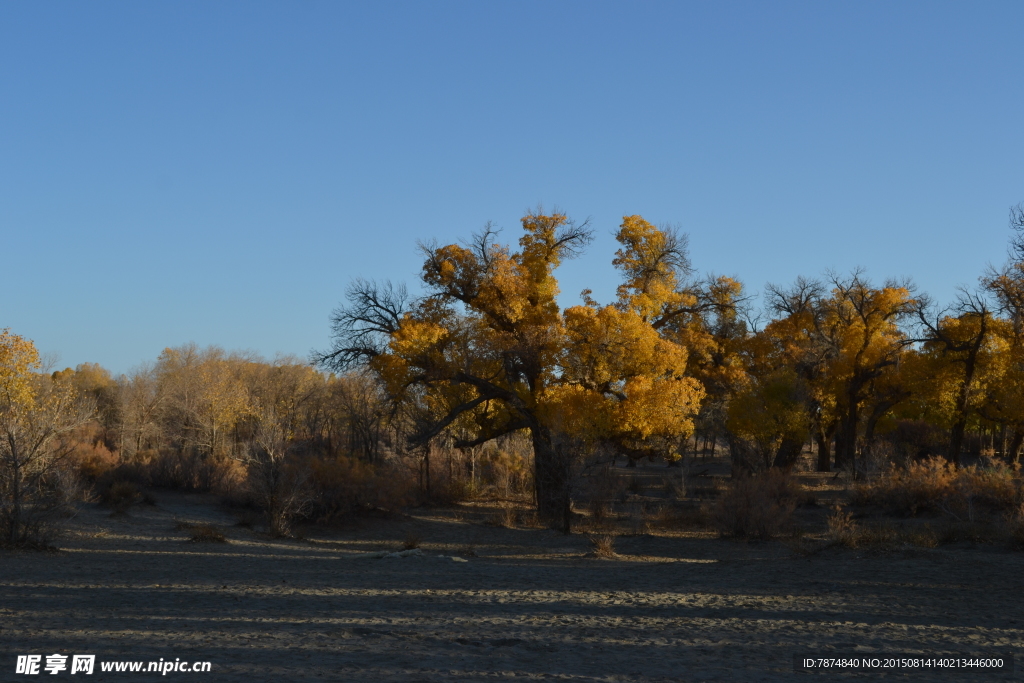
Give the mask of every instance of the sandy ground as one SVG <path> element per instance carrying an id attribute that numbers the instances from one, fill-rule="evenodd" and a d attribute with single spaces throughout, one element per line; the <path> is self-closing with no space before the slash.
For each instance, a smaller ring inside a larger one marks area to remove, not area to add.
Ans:
<path id="1" fill-rule="evenodd" d="M 0 680 L 31 680 L 15 674 L 16 654 L 96 654 L 99 660 L 207 660 L 214 666 L 210 674 L 168 673 L 164 680 L 251 681 L 288 680 L 419 681 L 512 679 L 586 681 L 761 681 L 851 677 L 910 680 L 1020 680 L 1021 674 L 937 670 L 882 674 L 793 673 L 793 654 L 882 653 L 1015 653 L 1024 666 L 1024 554 L 989 548 L 916 549 L 875 555 L 837 548 L 802 557 L 780 543 L 743 543 L 684 535 L 623 537 L 616 544 L 620 559 L 590 558 L 588 539 L 545 530 L 499 529 L 447 511 L 425 511 L 397 520 L 366 520 L 351 528 L 317 533 L 311 541 L 274 540 L 240 527 L 207 497 L 157 493 L 157 506 L 138 506 L 119 520 L 92 505 L 84 506 L 57 553 L 0 554 Z M 214 522 L 229 536 L 228 544 L 192 544 L 175 520 Z M 422 556 L 371 559 L 367 552 L 400 549 L 403 538 L 412 535 L 422 539 Z M 160 676 L 98 671 L 87 680 L 156 680 Z"/>

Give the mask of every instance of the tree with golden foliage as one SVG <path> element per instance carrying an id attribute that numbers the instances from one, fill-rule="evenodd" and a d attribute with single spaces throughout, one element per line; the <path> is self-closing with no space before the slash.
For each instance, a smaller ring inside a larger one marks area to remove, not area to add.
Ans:
<path id="1" fill-rule="evenodd" d="M 585 292 L 583 304 L 563 310 L 555 299 L 559 292 L 555 271 L 563 260 L 577 256 L 591 240 L 591 231 L 558 212 L 547 214 L 539 212 L 524 216 L 518 250 L 495 242 L 496 232 L 489 226 L 465 245 L 427 245 L 421 278 L 427 293 L 414 301 L 401 289 L 356 280 L 348 294 L 349 305 L 334 312 L 334 348 L 317 359 L 325 365 L 339 369 L 365 362 L 379 374 L 393 397 L 414 397 L 433 408 L 433 417 L 412 436 L 412 443 L 421 445 L 458 421 L 472 433 L 455 444 L 467 448 L 522 429 L 530 434 L 534 449 L 535 484 L 539 514 L 548 519 L 563 518 L 571 504 L 566 454 L 608 443 L 631 456 L 658 454 L 674 458 L 679 440 L 693 431 L 693 419 L 705 391 L 687 372 L 688 349 L 660 332 L 669 322 L 685 315 L 697 303 L 681 281 L 686 245 L 675 232 L 657 229 L 638 216 L 625 217 L 617 237 L 621 246 L 613 263 L 625 278 L 614 304 L 601 306 Z"/>
<path id="2" fill-rule="evenodd" d="M 831 431 L 836 431 L 836 467 L 855 467 L 865 404 L 873 405 L 872 411 L 890 409 L 892 405 L 872 400 L 873 391 L 889 384 L 885 379 L 895 371 L 908 339 L 901 326 L 914 311 L 915 300 L 909 283 L 890 281 L 877 289 L 856 270 L 849 278 L 831 274 L 828 284 L 800 279 L 790 291 L 769 286 L 770 306 L 781 317 L 772 322 L 761 335 L 762 355 L 776 367 L 791 367 L 803 384 L 811 430 L 819 446 L 818 470 L 829 470 L 827 445 Z M 888 392 L 889 402 L 903 394 Z"/>
<path id="3" fill-rule="evenodd" d="M 931 396 L 932 402 L 947 418 L 945 426 L 951 430 L 947 458 L 955 465 L 959 465 L 965 431 L 969 420 L 976 411 L 985 394 L 983 386 L 988 376 L 1000 374 L 1000 361 L 1005 359 L 1005 346 L 1000 343 L 1002 335 L 994 334 L 1004 321 L 996 319 L 987 301 L 980 295 L 963 290 L 951 310 L 936 312 L 925 298 L 916 308 L 922 334 L 919 341 L 923 343 L 923 356 L 930 361 L 933 391 Z"/>
<path id="4" fill-rule="evenodd" d="M 62 438 L 92 418 L 92 405 L 82 401 L 70 382 L 52 378 L 40 372 L 40 359 L 33 342 L 4 329 L 0 333 L 0 538 L 0 542 L 12 546 L 46 544 L 45 530 L 42 526 L 56 509 L 67 502 L 64 495 L 68 487 L 60 467 L 62 456 L 66 454 Z"/>

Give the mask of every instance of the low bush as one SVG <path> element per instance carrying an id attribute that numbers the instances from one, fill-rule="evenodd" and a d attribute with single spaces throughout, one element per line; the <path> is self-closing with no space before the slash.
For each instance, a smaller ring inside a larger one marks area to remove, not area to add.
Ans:
<path id="1" fill-rule="evenodd" d="M 1022 504 L 1004 516 L 1004 528 L 1008 541 L 1014 546 L 1018 548 L 1024 548 L 1024 504 Z"/>
<path id="2" fill-rule="evenodd" d="M 498 511 L 487 518 L 486 522 L 489 526 L 493 526 L 501 528 L 515 528 L 518 520 L 518 513 L 513 505 L 505 503 Z"/>
<path id="3" fill-rule="evenodd" d="M 614 536 L 608 535 L 599 535 L 590 537 L 590 542 L 594 556 L 600 558 L 611 559 L 618 556 L 614 549 Z"/>
<path id="4" fill-rule="evenodd" d="M 827 535 L 830 541 L 837 544 L 849 547 L 855 547 L 857 536 L 859 529 L 850 512 L 843 510 L 840 506 L 835 506 L 832 510 L 827 519 L 828 530 Z"/>
<path id="5" fill-rule="evenodd" d="M 87 442 L 78 441 L 75 445 L 69 457 L 70 462 L 74 464 L 83 480 L 89 483 L 95 482 L 114 470 L 121 464 L 119 458 L 106 447 L 101 441 Z"/>
<path id="6" fill-rule="evenodd" d="M 53 550 L 53 543 L 64 533 L 66 520 L 75 514 L 75 505 L 84 495 L 78 471 L 62 462 L 56 462 L 44 472 L 38 474 L 21 485 L 21 505 L 14 504 L 9 494 L 12 489 L 9 472 L 0 473 L 0 495 L 0 513 L 0 547 L 34 550 Z"/>
<path id="7" fill-rule="evenodd" d="M 852 548 L 883 550 L 890 550 L 905 546 L 934 547 L 944 540 L 929 524 L 915 527 L 898 526 L 886 521 L 879 521 L 865 525 L 857 524 L 850 513 L 836 505 L 828 518 L 828 539 L 834 544 Z"/>
<path id="8" fill-rule="evenodd" d="M 709 515 L 711 526 L 723 537 L 766 539 L 776 537 L 790 531 L 792 527 L 792 515 L 799 497 L 799 489 L 793 480 L 783 472 L 773 469 L 761 474 L 734 479 L 710 509 Z"/>
<path id="9" fill-rule="evenodd" d="M 340 456 L 336 458 L 313 458 L 308 461 L 309 473 L 308 485 L 311 501 L 307 515 L 311 519 L 322 522 L 330 522 L 346 518 L 361 510 L 378 510 L 391 511 L 412 504 L 416 497 L 416 482 L 407 470 L 395 464 L 387 463 L 373 465 L 357 459 Z"/>
<path id="10" fill-rule="evenodd" d="M 245 467 L 236 460 L 225 456 L 215 456 L 193 451 L 180 452 L 175 450 L 162 451 L 146 463 L 146 470 L 154 486 L 188 491 L 211 492 L 230 495 L 243 484 L 245 477 Z"/>
<path id="11" fill-rule="evenodd" d="M 142 497 L 141 493 L 137 485 L 131 481 L 119 480 L 114 482 L 101 493 L 100 498 L 100 503 L 111 508 L 115 514 L 125 514 L 131 506 L 140 501 Z"/>
<path id="12" fill-rule="evenodd" d="M 905 468 L 891 468 L 872 481 L 859 485 L 854 489 L 852 499 L 855 504 L 877 504 L 896 514 L 915 515 L 921 512 L 944 513 L 957 520 L 972 522 L 978 512 L 1011 511 L 1022 502 L 1022 483 L 1019 469 L 998 461 L 990 460 L 982 464 L 958 468 L 941 458 L 935 457 L 908 464 Z"/>

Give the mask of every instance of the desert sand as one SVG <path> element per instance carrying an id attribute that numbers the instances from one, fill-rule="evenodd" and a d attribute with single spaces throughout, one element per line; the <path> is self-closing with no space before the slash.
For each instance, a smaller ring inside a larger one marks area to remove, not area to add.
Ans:
<path id="1" fill-rule="evenodd" d="M 618 538 L 616 560 L 593 557 L 587 537 L 540 529 L 497 529 L 459 511 L 419 509 L 390 520 L 365 519 L 343 528 L 311 532 L 309 540 L 275 539 L 241 526 L 210 497 L 156 492 L 156 506 L 137 506 L 120 519 L 93 505 L 83 505 L 54 553 L 0 553 L 0 636 L 4 650 L 0 680 L 29 680 L 14 673 L 17 654 L 96 654 L 98 661 L 175 659 L 212 661 L 211 673 L 95 673 L 85 680 L 269 681 L 274 680 L 404 681 L 551 680 L 582 681 L 757 681 L 848 678 L 899 680 L 1019 680 L 1020 674 L 937 670 L 881 674 L 810 674 L 793 672 L 793 654 L 882 653 L 1024 653 L 1024 554 L 993 547 L 908 548 L 881 554 L 833 547 L 806 556 L 779 542 L 746 543 L 681 532 Z M 177 521 L 214 523 L 227 535 L 228 543 L 190 543 Z M 412 536 L 420 539 L 420 553 L 380 558 Z"/>

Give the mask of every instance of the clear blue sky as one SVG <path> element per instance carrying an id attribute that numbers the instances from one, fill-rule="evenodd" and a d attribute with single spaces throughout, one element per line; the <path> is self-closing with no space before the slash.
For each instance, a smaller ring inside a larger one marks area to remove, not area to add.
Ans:
<path id="1" fill-rule="evenodd" d="M 563 268 L 564 303 L 588 286 L 605 301 L 614 295 L 613 232 L 625 213 L 678 226 L 690 234 L 693 264 L 700 270 L 739 276 L 753 292 L 805 275 L 864 266 L 870 277 L 909 276 L 940 301 L 1005 257 L 1008 206 L 1024 200 L 1024 3 L 1018 2 L 715 2 L 246 2 L 0 2 L 0 224 L 4 286 L 0 322 L 61 357 L 60 367 L 93 360 L 119 373 L 185 342 L 300 355 L 328 345 L 328 316 L 355 275 L 416 282 L 418 240 L 455 241 L 492 219 L 516 239 L 519 216 L 540 203 L 591 221 L 599 236 L 585 257 Z"/>

